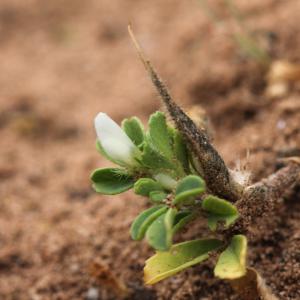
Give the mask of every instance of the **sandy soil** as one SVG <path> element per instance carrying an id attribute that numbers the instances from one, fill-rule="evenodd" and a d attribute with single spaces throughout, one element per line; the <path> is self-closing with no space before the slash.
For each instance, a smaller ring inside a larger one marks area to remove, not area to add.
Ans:
<path id="1" fill-rule="evenodd" d="M 101 196 L 92 191 L 88 176 L 94 168 L 110 165 L 96 153 L 93 119 L 97 112 L 104 111 L 119 121 L 128 116 L 136 115 L 145 121 L 150 113 L 159 108 L 159 102 L 128 37 L 126 24 L 130 21 L 149 56 L 169 86 L 175 99 L 187 108 L 193 105 L 202 105 L 207 111 L 215 131 L 214 143 L 229 165 L 233 166 L 237 159 L 245 157 L 247 148 L 251 150 L 250 168 L 255 181 L 280 168 L 277 158 L 300 154 L 300 87 L 294 86 L 286 97 L 272 101 L 265 97 L 265 75 L 255 62 L 245 59 L 230 37 L 235 26 L 219 1 L 209 1 L 217 12 L 222 23 L 214 24 L 207 16 L 197 1 L 166 0 L 162 1 L 107 0 L 97 1 L 64 0 L 40 1 L 2 0 L 0 4 L 0 227 L 0 299 L 120 299 L 125 286 L 128 290 L 130 299 L 235 299 L 230 286 L 213 278 L 211 262 L 190 269 L 151 288 L 142 285 L 142 270 L 144 261 L 152 253 L 146 244 L 131 241 L 128 231 L 131 221 L 147 202 L 130 192 L 118 197 Z M 298 187 L 276 210 L 273 216 L 253 227 L 253 237 L 250 243 L 249 264 L 257 267 L 279 299 L 300 299 L 300 222 L 300 191 Z M 276 37 L 271 46 L 272 56 L 300 62 L 299 20 L 300 4 L 299 0 L 240 0 L 239 7 L 245 18 L 249 30 L 255 30 L 266 44 L 270 35 Z M 199 224 L 187 235 L 198 236 L 201 228 Z"/>

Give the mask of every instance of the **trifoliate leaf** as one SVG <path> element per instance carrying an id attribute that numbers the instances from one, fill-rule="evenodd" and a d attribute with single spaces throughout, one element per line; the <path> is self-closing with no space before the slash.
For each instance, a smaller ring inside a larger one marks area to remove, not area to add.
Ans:
<path id="1" fill-rule="evenodd" d="M 146 238 L 148 242 L 154 249 L 162 251 L 165 251 L 169 249 L 172 243 L 172 236 L 173 234 L 172 229 L 174 221 L 174 218 L 177 212 L 177 210 L 173 208 L 169 208 L 167 212 L 158 218 L 151 224 L 146 233 Z"/>
<path id="2" fill-rule="evenodd" d="M 235 235 L 232 239 L 230 245 L 220 255 L 214 270 L 214 275 L 222 279 L 235 279 L 244 276 L 246 273 L 246 262 L 247 244 L 247 240 L 245 236 L 241 235 Z"/>
<path id="3" fill-rule="evenodd" d="M 194 213 L 190 211 L 181 211 L 177 213 L 174 219 L 174 222 L 172 230 L 174 234 L 182 228 L 188 223 L 193 220 L 196 216 L 196 213 Z"/>
<path id="4" fill-rule="evenodd" d="M 131 231 L 130 229 L 131 236 L 133 240 L 139 240 L 143 239 L 144 236 L 146 231 L 153 221 L 157 219 L 160 215 L 166 212 L 168 206 L 160 205 L 159 206 L 155 206 L 148 209 L 139 214 L 134 221 L 131 226 Z"/>
<path id="5" fill-rule="evenodd" d="M 178 183 L 175 194 L 175 199 L 174 197 L 173 204 L 185 203 L 183 202 L 188 201 L 199 195 L 205 191 L 205 184 L 204 180 L 200 177 L 195 175 L 189 175 L 184 178 Z"/>
<path id="6" fill-rule="evenodd" d="M 166 117 L 165 117 L 164 113 L 158 111 L 150 116 L 149 123 L 149 133 L 151 140 L 151 141 L 154 146 L 158 151 L 160 153 L 169 160 L 173 159 L 174 155 L 172 147 L 172 142 L 171 138 L 166 121 Z"/>
<path id="7" fill-rule="evenodd" d="M 122 127 L 125 132 L 128 136 L 134 143 L 137 146 L 141 145 L 143 143 L 144 139 L 144 129 L 141 121 L 136 117 L 133 117 L 129 119 L 124 119 L 122 122 Z"/>
<path id="8" fill-rule="evenodd" d="M 150 192 L 157 191 L 163 191 L 163 188 L 160 183 L 150 178 L 140 178 L 134 185 L 134 192 L 139 195 L 146 196 L 148 197 L 150 193 Z"/>
<path id="9" fill-rule="evenodd" d="M 95 169 L 91 175 L 91 179 L 93 183 L 93 187 L 95 191 L 102 194 L 111 195 L 118 194 L 128 190 L 133 187 L 134 183 L 134 179 L 129 175 L 127 174 L 125 170 L 120 169 L 116 168 L 106 168 L 102 169 Z"/>
<path id="10" fill-rule="evenodd" d="M 215 239 L 200 239 L 198 240 L 189 241 L 177 244 L 172 246 L 169 251 L 165 252 L 158 252 L 153 256 L 147 260 L 144 270 L 144 282 L 149 285 L 154 284 L 179 272 L 189 267 L 199 263 L 205 260 L 209 257 L 209 252 L 216 250 L 222 245 L 222 241 Z"/>
<path id="11" fill-rule="evenodd" d="M 167 193 L 160 191 L 153 191 L 149 193 L 149 197 L 152 202 L 155 203 L 159 203 L 163 201 L 167 196 Z"/>
<path id="12" fill-rule="evenodd" d="M 208 196 L 203 200 L 202 204 L 202 208 L 208 212 L 209 213 L 208 218 L 208 225 L 210 229 L 214 231 L 217 229 L 217 225 L 219 221 L 223 221 L 225 224 L 225 228 L 229 227 L 229 226 L 235 222 L 239 215 L 237 209 L 234 205 L 227 201 L 219 198 L 215 196 Z"/>

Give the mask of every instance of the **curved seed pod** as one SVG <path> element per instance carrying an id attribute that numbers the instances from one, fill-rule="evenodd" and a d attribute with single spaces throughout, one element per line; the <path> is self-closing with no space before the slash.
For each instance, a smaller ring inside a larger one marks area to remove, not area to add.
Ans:
<path id="1" fill-rule="evenodd" d="M 174 101 L 169 92 L 166 86 L 159 77 L 157 73 L 152 66 L 149 60 L 145 56 L 130 27 L 128 27 L 129 33 L 138 52 L 139 56 L 147 71 L 168 112 L 173 120 L 177 128 L 187 143 L 190 150 L 193 154 L 197 161 L 198 168 L 198 172 L 203 175 L 209 189 L 215 194 L 221 197 L 235 201 L 239 199 L 243 191 L 243 187 L 233 180 L 225 163 L 215 148 L 211 144 L 204 131 L 196 127 L 196 125 L 178 105 Z"/>

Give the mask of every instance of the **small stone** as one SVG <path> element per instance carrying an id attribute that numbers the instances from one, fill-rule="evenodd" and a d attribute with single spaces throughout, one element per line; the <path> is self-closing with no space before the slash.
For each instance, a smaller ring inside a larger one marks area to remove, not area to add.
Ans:
<path id="1" fill-rule="evenodd" d="M 278 120 L 277 124 L 276 125 L 277 129 L 282 130 L 286 127 L 286 122 L 283 120 Z"/>
<path id="2" fill-rule="evenodd" d="M 87 292 L 86 296 L 86 300 L 98 300 L 99 298 L 99 292 L 97 288 L 93 287 L 91 287 Z"/>

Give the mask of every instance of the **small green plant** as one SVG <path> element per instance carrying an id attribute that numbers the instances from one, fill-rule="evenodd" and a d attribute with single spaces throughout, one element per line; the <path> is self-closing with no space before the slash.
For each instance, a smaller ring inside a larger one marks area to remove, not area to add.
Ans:
<path id="1" fill-rule="evenodd" d="M 215 275 L 221 278 L 236 279 L 246 274 L 246 257 L 247 241 L 244 235 L 234 235 L 231 240 L 217 238 L 216 230 L 222 228 L 226 230 L 240 217 L 237 208 L 231 203 L 212 194 L 207 188 L 206 183 L 194 165 L 193 153 L 189 151 L 180 132 L 168 123 L 165 114 L 159 111 L 151 115 L 148 124 L 148 130 L 144 129 L 140 120 L 135 117 L 122 121 L 122 129 L 104 113 L 99 113 L 95 120 L 95 126 L 98 138 L 96 145 L 98 151 L 108 159 L 120 167 L 97 169 L 92 173 L 91 178 L 94 188 L 98 193 L 110 195 L 118 194 L 131 189 L 137 194 L 148 198 L 151 206 L 139 214 L 133 222 L 130 231 L 132 239 L 137 240 L 146 239 L 149 245 L 157 251 L 155 255 L 146 261 L 144 272 L 144 279 L 147 284 L 153 284 L 207 259 L 213 251 L 220 254 L 215 267 Z M 174 235 L 197 218 L 205 218 L 212 235 L 194 240 L 173 244 Z"/>
<path id="2" fill-rule="evenodd" d="M 228 169 L 223 159 L 210 142 L 206 130 L 199 128 L 176 103 L 141 48 L 129 25 L 128 29 L 131 38 L 150 78 L 159 95 L 172 123 L 167 122 L 165 114 L 159 111 L 150 116 L 147 130 L 145 130 L 140 120 L 135 117 L 122 121 L 122 128 L 104 113 L 99 113 L 95 120 L 97 138 L 96 149 L 109 160 L 120 167 L 97 169 L 91 175 L 94 189 L 101 194 L 114 195 L 133 189 L 135 193 L 148 198 L 151 207 L 140 213 L 132 224 L 130 232 L 134 240 L 146 239 L 150 246 L 156 250 L 156 254 L 147 260 L 144 270 L 144 279 L 146 284 L 154 284 L 204 260 L 212 256 L 217 259 L 214 271 L 215 276 L 228 280 L 241 299 L 252 300 L 273 300 L 277 299 L 264 283 L 263 277 L 253 268 L 247 267 L 246 261 L 247 251 L 247 234 L 252 225 L 263 220 L 274 211 L 275 204 L 280 204 L 285 193 L 292 190 L 299 181 L 300 167 L 300 159 L 295 157 L 286 161 L 286 166 L 260 181 L 250 185 L 247 172 L 235 171 Z M 209 236 L 174 244 L 173 239 L 175 234 L 198 218 L 206 218 Z"/>

